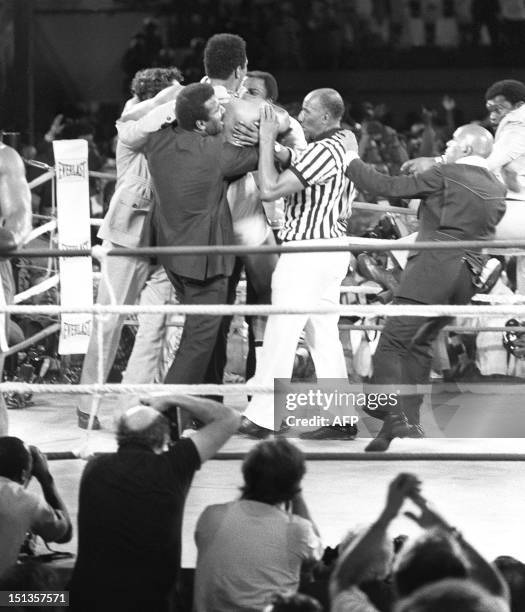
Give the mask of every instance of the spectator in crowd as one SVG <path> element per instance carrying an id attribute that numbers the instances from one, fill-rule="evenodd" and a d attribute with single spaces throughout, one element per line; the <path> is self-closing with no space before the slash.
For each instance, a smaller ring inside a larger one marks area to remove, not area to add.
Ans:
<path id="1" fill-rule="evenodd" d="M 525 609 L 525 564 L 514 558 L 509 556 L 501 556 L 495 559 L 494 564 L 502 575 L 508 587 L 510 595 L 511 612 L 519 612 Z"/>
<path id="2" fill-rule="evenodd" d="M 28 447 L 18 438 L 4 435 L 0 440 L 0 523 L 0 576 L 16 563 L 21 547 L 28 532 L 39 535 L 45 542 L 67 543 L 72 537 L 72 526 L 67 509 L 59 493 L 52 475 L 49 470 L 46 458 L 36 447 Z M 33 476 L 38 482 L 42 491 L 42 495 L 27 491 L 27 486 Z"/>
<path id="3" fill-rule="evenodd" d="M 411 596 L 424 586 L 436 583 L 447 578 L 467 579 L 476 583 L 505 605 L 508 595 L 506 586 L 500 574 L 439 514 L 431 507 L 421 494 L 421 483 L 417 477 L 411 474 L 400 474 L 390 483 L 385 506 L 377 520 L 355 541 L 341 553 L 332 577 L 332 611 L 336 612 L 357 609 L 369 612 L 377 612 L 375 607 L 357 585 L 368 572 L 371 565 L 377 564 L 377 560 L 386 557 L 383 551 L 391 547 L 388 532 L 390 524 L 399 514 L 407 499 L 411 500 L 422 512 L 418 515 L 408 510 L 405 514 L 426 531 L 414 540 L 403 545 L 396 559 L 393 570 L 393 583 L 399 599 Z"/>
<path id="4" fill-rule="evenodd" d="M 198 520 L 195 535 L 198 552 L 194 592 L 194 611 L 199 612 L 221 612 L 262 610 L 274 592 L 296 591 L 299 584 L 301 564 L 320 559 L 321 549 L 319 535 L 301 493 L 301 482 L 306 469 L 304 456 L 300 450 L 285 439 L 261 442 L 249 452 L 242 465 L 244 481 L 241 499 L 225 504 L 208 506 Z"/>
<path id="5" fill-rule="evenodd" d="M 489 594 L 486 590 L 472 582 L 463 580 L 447 579 L 419 589 L 414 595 L 401 601 L 395 608 L 395 612 L 441 612 L 445 610 L 455 610 L 463 612 L 508 612 L 509 608 L 505 602 Z"/>
<path id="6" fill-rule="evenodd" d="M 205 40 L 200 37 L 195 37 L 190 42 L 190 51 L 182 63 L 181 67 L 184 74 L 185 80 L 188 83 L 197 82 L 203 77 L 203 57 L 205 45 Z"/>
<path id="7" fill-rule="evenodd" d="M 32 228 L 31 194 L 25 175 L 24 163 L 16 150 L 0 142 L 0 216 L 2 223 L 0 230 L 0 255 L 20 247 Z M 1 259 L 0 264 L 0 304 L 12 304 L 15 293 L 15 286 L 12 267 L 10 259 Z M 8 435 L 8 418 L 6 404 L 3 396 L 0 392 L 0 435 Z M 8 316 L 0 316 L 0 336 L 4 337 L 3 346 L 7 345 L 6 337 Z M 0 376 L 3 372 L 3 358 L 0 367 Z"/>
<path id="8" fill-rule="evenodd" d="M 353 160 L 348 167 L 348 176 L 360 187 L 381 195 L 399 197 L 423 197 L 419 212 L 420 227 L 416 240 L 490 240 L 494 236 L 496 226 L 505 212 L 505 188 L 492 172 L 488 170 L 485 160 L 492 151 L 493 137 L 488 131 L 476 124 L 459 127 L 447 145 L 443 163 L 423 173 L 410 176 L 388 177 L 375 171 L 358 159 L 355 153 L 348 154 Z M 479 279 L 485 262 L 479 251 L 449 250 L 435 252 L 419 251 L 409 256 L 396 297 L 396 304 L 467 304 L 481 285 Z M 382 385 L 415 385 L 428 383 L 431 367 L 432 343 L 447 322 L 448 318 L 400 316 L 388 317 L 373 358 L 373 372 L 372 383 Z M 382 429 L 366 450 L 385 451 L 394 437 L 401 436 L 419 437 L 424 435 L 419 423 L 419 409 L 423 399 L 422 395 L 405 393 L 386 414 L 371 410 L 370 415 L 385 419 Z"/>
<path id="9" fill-rule="evenodd" d="M 521 53 L 523 46 L 523 41 L 525 34 L 525 3 L 521 0 L 498 0 L 500 5 L 502 24 L 502 32 L 505 42 L 505 47 L 509 49 L 511 59 L 515 58 L 517 53 Z"/>
<path id="10" fill-rule="evenodd" d="M 144 19 L 141 29 L 132 37 L 128 48 L 122 60 L 122 67 L 126 77 L 124 83 L 124 90 L 127 95 L 130 84 L 135 74 L 140 70 L 145 68 L 152 67 L 159 64 L 159 55 L 163 46 L 163 42 L 159 32 L 159 25 L 158 21 L 149 17 Z"/>
<path id="11" fill-rule="evenodd" d="M 143 245 L 143 232 L 146 216 L 153 202 L 153 191 L 146 159 L 142 153 L 131 148 L 119 138 L 117 143 L 116 160 L 117 180 L 116 189 L 98 235 L 104 241 L 103 246 L 108 249 L 122 247 L 134 248 Z M 98 304 L 107 305 L 114 301 L 118 304 L 134 304 L 140 300 L 140 304 L 158 305 L 173 302 L 171 286 L 161 265 L 152 266 L 148 258 L 136 257 L 110 257 L 104 263 L 97 298 Z M 153 383 L 157 373 L 165 327 L 165 315 L 138 315 L 139 326 L 134 345 L 122 383 Z M 171 104 L 181 88 L 180 82 L 182 77 L 177 68 L 146 68 L 137 72 L 132 83 L 133 98 L 127 102 L 123 114 L 129 113 L 145 100 L 153 107 L 171 100 Z M 111 369 L 118 347 L 126 316 L 117 314 L 105 316 L 102 321 L 104 341 L 103 356 L 103 376 L 105 381 Z M 95 319 L 93 331 L 83 364 L 81 384 L 89 384 L 97 381 L 99 364 L 98 323 Z M 86 395 L 81 400 L 77 410 L 79 427 L 86 428 L 89 422 L 89 408 L 97 399 Z M 92 427 L 97 430 L 101 425 L 96 417 Z"/>
<path id="12" fill-rule="evenodd" d="M 479 46 L 480 42 L 481 27 L 485 26 L 488 32 L 490 39 L 490 43 L 493 49 L 498 49 L 500 45 L 500 24 L 499 15 L 500 11 L 499 0 L 472 0 L 472 4 L 471 8 L 472 14 L 472 42 L 475 47 Z"/>
<path id="13" fill-rule="evenodd" d="M 142 612 L 146 610 L 167 611 L 171 594 L 180 569 L 181 533 L 184 505 L 195 471 L 219 449 L 238 428 L 239 417 L 236 411 L 214 401 L 180 396 L 156 399 L 150 406 L 137 406 L 126 411 L 119 421 L 117 429 L 118 451 L 91 459 L 85 467 L 80 483 L 78 525 L 79 529 L 78 553 L 70 588 L 72 609 L 93 612 Z M 192 437 L 170 442 L 170 426 L 176 406 L 204 424 Z"/>

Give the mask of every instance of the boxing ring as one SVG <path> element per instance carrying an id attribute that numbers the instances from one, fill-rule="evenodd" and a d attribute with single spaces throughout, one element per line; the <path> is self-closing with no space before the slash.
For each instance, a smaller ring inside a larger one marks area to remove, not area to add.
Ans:
<path id="1" fill-rule="evenodd" d="M 525 320 L 525 296 L 475 295 L 475 299 L 484 305 L 451 306 L 438 305 L 342 304 L 335 308 L 280 308 L 270 305 L 210 305 L 206 306 L 184 305 L 144 306 L 111 304 L 106 306 L 96 305 L 85 307 L 50 305 L 24 305 L 20 303 L 59 285 L 59 275 L 50 273 L 57 267 L 51 264 L 52 258 L 91 257 L 98 259 L 102 269 L 109 256 L 148 256 L 162 254 L 226 254 L 316 252 L 347 250 L 352 252 L 373 251 L 407 251 L 407 244 L 391 240 L 373 239 L 360 240 L 351 238 L 343 245 L 299 247 L 290 245 L 251 247 L 228 246 L 214 247 L 165 247 L 105 250 L 101 247 L 63 250 L 53 247 L 53 236 L 57 229 L 57 222 L 52 216 L 35 215 L 43 224 L 32 231 L 25 244 L 49 232 L 49 248 L 42 249 L 25 247 L 7 256 L 48 260 L 48 278 L 16 296 L 12 305 L 0 305 L 0 313 L 26 316 L 43 315 L 57 318 L 66 313 L 88 313 L 100 321 L 106 314 L 160 314 L 173 315 L 211 314 L 218 315 L 325 314 L 364 318 L 403 315 L 426 316 L 449 316 L 461 319 L 483 316 L 490 317 L 515 317 Z M 173 393 L 196 395 L 221 395 L 227 398 L 244 398 L 251 393 L 273 393 L 275 388 L 241 384 L 207 385 L 164 385 L 154 384 L 126 385 L 104 383 L 102 361 L 104 342 L 101 325 L 97 325 L 99 360 L 98 381 L 94 384 L 36 384 L 21 382 L 0 382 L 0 392 L 73 397 L 86 394 L 93 397 L 88 429 L 80 449 L 47 452 L 48 460 L 85 458 L 100 451 L 93 442 L 91 430 L 101 399 L 110 396 L 131 395 L 163 395 Z M 518 451 L 506 452 L 440 452 L 389 452 L 385 455 L 338 449 L 336 444 L 324 442 L 322 451 L 310 454 L 312 459 L 325 460 L 375 461 L 387 459 L 393 461 L 521 461 L 525 460 L 525 442 Z M 525 250 L 525 240 L 493 240 L 495 241 L 441 242 L 421 242 L 409 245 L 411 250 L 457 249 L 459 244 L 465 248 L 481 248 L 486 251 L 516 249 Z M 37 334 L 9 348 L 3 338 L 0 356 L 4 359 L 57 332 L 61 325 L 57 322 L 50 325 Z M 462 333 L 525 331 L 525 327 L 499 325 L 471 327 L 448 325 L 443 330 Z M 379 214 L 388 212 L 400 215 L 415 216 L 414 210 L 375 204 L 355 202 L 352 209 Z M 28 162 L 45 170 L 44 174 L 29 184 L 33 188 L 55 178 L 54 168 L 38 162 Z M 382 325 L 371 323 L 358 324 L 340 324 L 340 330 L 381 331 Z M 341 293 L 366 294 L 379 293 L 375 287 L 341 286 Z M 245 449 L 219 452 L 216 458 L 238 460 L 246 453 Z M 110 180 L 116 179 L 113 174 L 89 172 L 90 176 Z M 418 392 L 427 393 L 431 391 L 430 385 L 418 386 Z M 450 389 L 455 392 L 462 386 L 452 382 Z M 100 225 L 101 219 L 91 219 L 91 225 Z M 487 383 L 487 394 L 495 383 Z M 503 385 L 498 392 L 504 394 Z M 514 385 L 510 392 L 516 392 Z"/>

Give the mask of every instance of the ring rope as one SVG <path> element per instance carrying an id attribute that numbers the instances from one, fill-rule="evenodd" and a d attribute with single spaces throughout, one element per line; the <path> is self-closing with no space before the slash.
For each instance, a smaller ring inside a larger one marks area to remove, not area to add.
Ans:
<path id="1" fill-rule="evenodd" d="M 465 250 L 480 249 L 484 252 L 489 252 L 493 249 L 520 249 L 525 251 L 525 240 L 501 240 L 485 241 L 481 240 L 461 241 L 425 241 L 410 243 L 397 240 L 367 239 L 366 243 L 361 242 L 355 243 L 350 240 L 344 244 L 311 245 L 286 243 L 279 245 L 265 245 L 254 247 L 231 245 L 209 246 L 178 246 L 160 247 L 114 248 L 108 251 L 108 256 L 122 256 L 147 257 L 163 255 L 227 255 L 266 254 L 336 252 L 393 251 L 412 251 L 453 250 L 458 251 Z M 93 249 L 55 249 L 33 249 L 15 250 L 5 253 L 5 257 L 80 257 L 93 255 Z"/>
<path id="2" fill-rule="evenodd" d="M 413 452 L 409 453 L 391 452 L 386 453 L 360 452 L 347 453 L 341 452 L 325 451 L 321 453 L 303 452 L 308 460 L 337 461 L 385 461 L 389 462 L 396 461 L 452 461 L 456 462 L 473 461 L 481 461 L 486 462 L 491 461 L 512 462 L 525 460 L 525 455 L 517 453 L 437 453 Z M 91 453 L 87 456 L 80 451 L 50 451 L 44 453 L 48 461 L 86 459 L 93 456 L 100 456 L 108 453 L 98 452 Z M 245 452 L 220 450 L 211 460 L 242 460 L 247 456 Z"/>
<path id="3" fill-rule="evenodd" d="M 319 314 L 338 314 L 342 316 L 380 316 L 459 317 L 500 316 L 525 317 L 525 305 L 508 305 L 504 304 L 488 306 L 464 305 L 433 305 L 379 304 L 347 305 L 314 307 L 298 307 L 266 305 L 204 305 L 200 304 L 148 305 L 105 305 L 95 304 L 91 306 L 29 305 L 0 305 L 0 313 L 19 314 L 34 314 L 57 315 L 63 313 L 122 314 L 171 314 L 228 316 L 229 315 L 243 315 L 260 316 L 282 314 L 290 315 Z"/>
<path id="4" fill-rule="evenodd" d="M 73 385 L 69 384 L 43 384 L 20 382 L 2 382 L 0 386 L 0 392 L 13 392 L 24 393 L 29 392 L 46 394 L 93 395 L 135 395 L 144 393 L 153 396 L 163 396 L 171 393 L 187 395 L 217 395 L 226 396 L 249 395 L 257 393 L 266 394 L 274 393 L 274 385 L 264 385 L 240 383 L 218 384 L 174 384 L 152 383 L 145 384 L 99 383 Z M 493 383 L 440 383 L 440 387 L 445 393 L 450 392 L 468 391 L 475 388 L 476 393 L 506 395 L 523 394 L 525 387 L 525 382 L 502 385 L 495 390 Z M 374 385 L 367 383 L 366 387 L 370 390 L 375 388 L 394 387 L 399 395 L 429 394 L 436 391 L 433 384 L 401 385 Z M 347 383 L 351 386 L 359 386 L 365 383 Z M 301 387 L 303 381 L 296 384 Z"/>

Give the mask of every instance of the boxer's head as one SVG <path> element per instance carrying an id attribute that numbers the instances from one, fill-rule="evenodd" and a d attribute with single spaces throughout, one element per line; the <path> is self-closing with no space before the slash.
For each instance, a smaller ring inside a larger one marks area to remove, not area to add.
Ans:
<path id="1" fill-rule="evenodd" d="M 218 81 L 229 82 L 229 89 L 237 90 L 246 75 L 247 67 L 246 44 L 243 38 L 233 34 L 222 33 L 212 36 L 207 42 L 204 51 L 204 65 L 206 74 L 210 79 Z"/>
<path id="2" fill-rule="evenodd" d="M 176 102 L 176 115 L 178 124 L 183 130 L 190 131 L 196 131 L 212 135 L 217 135 L 223 131 L 223 126 L 224 107 L 220 104 L 218 99 L 215 95 L 213 87 L 205 83 L 194 83 L 185 87 L 178 96 Z"/>
<path id="3" fill-rule="evenodd" d="M 486 91 L 485 96 L 486 107 L 489 113 L 489 118 L 492 125 L 497 126 L 500 122 L 507 114 L 525 103 L 525 84 L 516 80 L 505 79 L 507 80 L 498 81 L 492 84 Z"/>
<path id="4" fill-rule="evenodd" d="M 485 158 L 489 156 L 492 150 L 494 140 L 492 134 L 484 128 L 475 124 L 467 124 L 456 129 L 451 140 L 447 142 L 447 147 L 444 156 L 446 163 L 452 163 L 460 159 L 468 156 L 475 155 Z"/>
<path id="5" fill-rule="evenodd" d="M 242 85 L 246 91 L 243 97 L 251 97 L 260 98 L 267 101 L 277 102 L 278 96 L 278 87 L 277 82 L 273 75 L 267 72 L 259 71 L 249 71 Z"/>
<path id="6" fill-rule="evenodd" d="M 175 81 L 182 83 L 183 77 L 178 68 L 174 67 L 169 67 L 165 68 L 149 68 L 138 71 L 135 75 L 131 84 L 131 93 L 141 101 L 151 98 L 164 89 L 174 84 Z"/>
<path id="7" fill-rule="evenodd" d="M 339 127 L 345 109 L 343 100 L 339 93 L 333 89 L 326 88 L 314 90 L 305 97 L 298 119 L 303 129 L 307 141 L 311 142 L 324 133 Z"/>

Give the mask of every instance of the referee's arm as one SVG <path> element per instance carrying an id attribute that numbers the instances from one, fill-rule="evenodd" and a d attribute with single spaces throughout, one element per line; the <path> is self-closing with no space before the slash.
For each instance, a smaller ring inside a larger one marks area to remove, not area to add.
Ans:
<path id="1" fill-rule="evenodd" d="M 291 170 L 286 170 L 280 174 L 277 170 L 274 163 L 275 143 L 276 137 L 279 129 L 279 125 L 274 109 L 269 105 L 264 105 L 261 110 L 260 122 L 259 153 L 259 162 L 258 166 L 259 176 L 259 187 L 262 200 L 272 201 L 304 189 L 304 186 L 298 177 Z"/>

